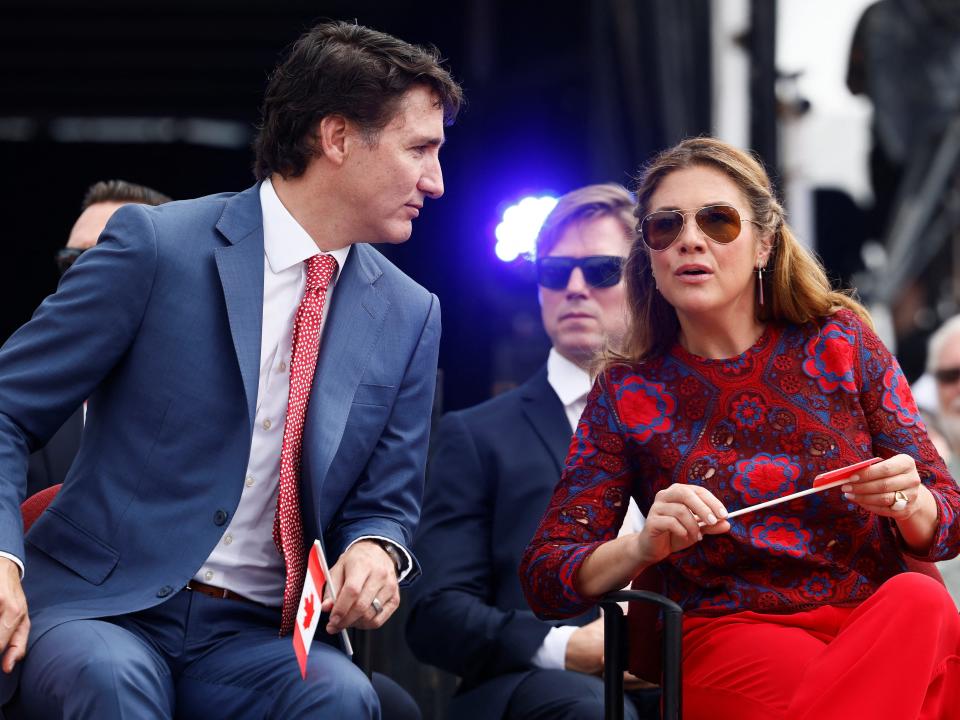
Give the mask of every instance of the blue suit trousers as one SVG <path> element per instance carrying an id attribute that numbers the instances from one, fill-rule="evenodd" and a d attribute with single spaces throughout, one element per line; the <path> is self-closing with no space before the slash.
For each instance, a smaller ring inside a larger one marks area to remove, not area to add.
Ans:
<path id="1" fill-rule="evenodd" d="M 380 718 L 380 705 L 367 677 L 339 650 L 318 640 L 311 649 L 306 680 L 301 678 L 290 637 L 278 637 L 280 610 L 229 599 L 218 599 L 184 589 L 166 602 L 142 612 L 111 618 L 69 621 L 52 628 L 34 643 L 23 663 L 19 694 L 9 715 L 13 718 L 95 718 L 99 720 L 165 718 L 188 720 L 295 718 L 341 719 Z"/>

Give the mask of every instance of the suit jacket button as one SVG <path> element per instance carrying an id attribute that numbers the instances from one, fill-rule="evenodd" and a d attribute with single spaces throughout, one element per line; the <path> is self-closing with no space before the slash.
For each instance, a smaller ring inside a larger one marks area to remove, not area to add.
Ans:
<path id="1" fill-rule="evenodd" d="M 156 593 L 157 597 L 164 598 L 168 596 L 173 592 L 173 588 L 171 586 L 165 585 Z"/>
<path id="2" fill-rule="evenodd" d="M 228 517 L 228 513 L 221 509 L 215 512 L 213 520 L 217 526 L 221 526 L 225 524 Z"/>

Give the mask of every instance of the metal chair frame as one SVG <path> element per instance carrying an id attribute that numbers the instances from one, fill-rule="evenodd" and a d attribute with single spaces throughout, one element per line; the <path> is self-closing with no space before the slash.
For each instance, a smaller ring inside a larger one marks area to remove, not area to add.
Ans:
<path id="1" fill-rule="evenodd" d="M 624 698 L 623 677 L 629 653 L 629 641 L 626 618 L 618 602 L 626 601 L 651 603 L 659 606 L 663 618 L 661 649 L 662 670 L 661 683 L 661 720 L 680 720 L 682 715 L 681 669 L 682 649 L 682 608 L 675 602 L 659 594 L 643 590 L 625 590 L 608 593 L 600 601 L 604 619 L 604 692 L 605 720 L 624 720 Z"/>

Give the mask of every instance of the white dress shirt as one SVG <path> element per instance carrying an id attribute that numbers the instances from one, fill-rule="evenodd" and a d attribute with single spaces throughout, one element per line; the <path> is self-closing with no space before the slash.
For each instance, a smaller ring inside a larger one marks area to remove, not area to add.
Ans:
<path id="1" fill-rule="evenodd" d="M 571 433 L 575 431 L 587 401 L 587 396 L 592 387 L 592 382 L 588 373 L 559 353 L 555 348 L 551 348 L 547 363 L 548 382 L 561 400 L 571 427 Z M 535 666 L 545 669 L 565 669 L 565 659 L 567 644 L 578 626 L 563 625 L 551 628 L 534 656 L 532 661 Z M 618 535 L 638 532 L 643 528 L 644 517 L 631 497 L 626 514 Z"/>

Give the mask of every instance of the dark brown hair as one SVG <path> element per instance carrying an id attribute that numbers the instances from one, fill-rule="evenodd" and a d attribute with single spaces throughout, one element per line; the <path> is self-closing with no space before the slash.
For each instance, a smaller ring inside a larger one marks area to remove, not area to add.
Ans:
<path id="1" fill-rule="evenodd" d="M 255 160 L 254 171 L 259 180 L 276 173 L 286 178 L 300 176 L 317 150 L 314 135 L 317 124 L 327 115 L 340 115 L 359 127 L 371 144 L 375 143 L 378 134 L 396 114 L 404 94 L 415 85 L 427 86 L 434 92 L 443 111 L 446 125 L 453 122 L 463 101 L 462 90 L 443 67 L 437 49 L 412 45 L 390 35 L 358 25 L 341 22 L 328 22 L 317 25 L 299 38 L 269 79 L 262 108 L 262 118 L 254 144 Z"/>
<path id="2" fill-rule="evenodd" d="M 117 179 L 97 182 L 88 188 L 81 204 L 82 211 L 97 203 L 108 202 L 126 202 L 143 204 L 155 206 L 171 201 L 170 197 L 149 187 Z"/>

